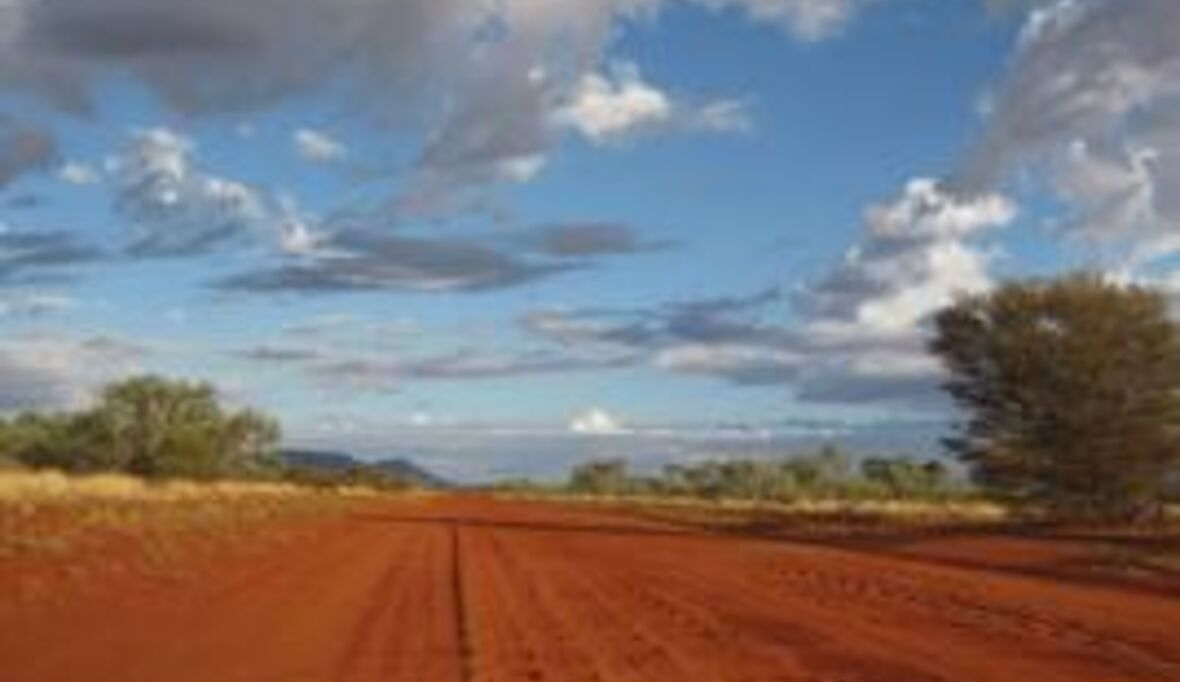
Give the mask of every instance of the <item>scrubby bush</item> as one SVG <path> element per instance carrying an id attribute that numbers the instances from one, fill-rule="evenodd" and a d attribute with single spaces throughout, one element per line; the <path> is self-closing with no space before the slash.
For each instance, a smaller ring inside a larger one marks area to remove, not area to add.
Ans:
<path id="1" fill-rule="evenodd" d="M 777 459 L 730 459 L 670 464 L 656 477 L 633 475 L 624 460 L 596 460 L 577 465 L 571 472 L 566 489 L 576 494 L 608 496 L 634 495 L 770 502 L 789 502 L 820 499 L 941 499 L 964 493 L 964 487 L 952 478 L 946 466 L 937 460 L 921 461 L 910 458 L 871 458 L 864 461 L 859 472 L 853 466 L 852 457 L 830 444 L 813 453 Z"/>
<path id="2" fill-rule="evenodd" d="M 0 423 L 0 455 L 32 468 L 82 472 L 115 471 L 152 478 L 173 477 L 203 479 L 261 477 L 275 471 L 277 464 L 273 454 L 281 436 L 278 422 L 254 410 L 227 411 L 211 386 L 149 376 L 126 380 L 107 387 L 93 406 L 77 413 L 47 414 L 26 413 Z"/>

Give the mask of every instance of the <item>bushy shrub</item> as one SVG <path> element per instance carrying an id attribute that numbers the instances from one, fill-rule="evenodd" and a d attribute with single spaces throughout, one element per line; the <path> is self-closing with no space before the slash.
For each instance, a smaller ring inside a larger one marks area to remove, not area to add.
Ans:
<path id="1" fill-rule="evenodd" d="M 261 477 L 273 473 L 278 465 L 273 455 L 281 434 L 276 420 L 250 409 L 231 411 L 222 406 L 214 389 L 208 384 L 181 382 L 150 376 L 131 379 L 107 386 L 93 407 L 76 413 L 48 414 L 27 413 L 0 423 L 0 455 L 32 468 L 82 472 L 115 471 L 152 478 L 175 477 L 202 479 Z"/>
<path id="2" fill-rule="evenodd" d="M 566 489 L 577 494 L 610 496 L 639 495 L 773 502 L 821 499 L 939 499 L 961 494 L 964 488 L 952 479 L 946 466 L 937 460 L 921 461 L 910 458 L 868 458 L 857 473 L 851 457 L 830 444 L 813 453 L 777 459 L 741 459 L 709 460 L 688 464 L 667 465 L 657 477 L 633 475 L 624 460 L 596 460 L 577 465 L 571 472 Z"/>

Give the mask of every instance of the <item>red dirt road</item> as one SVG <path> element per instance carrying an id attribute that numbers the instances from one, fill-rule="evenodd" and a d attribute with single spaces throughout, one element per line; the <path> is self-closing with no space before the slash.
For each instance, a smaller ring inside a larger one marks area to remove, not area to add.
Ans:
<path id="1" fill-rule="evenodd" d="M 610 514 L 558 507 L 469 500 L 398 503 L 331 522 L 304 544 L 283 546 L 205 567 L 201 579 L 172 584 L 126 579 L 115 589 L 42 612 L 0 604 L 0 680 L 6 682 L 757 682 L 1100 682 L 1180 680 L 1180 600 L 1144 591 L 1064 582 L 825 547 L 701 534 Z"/>

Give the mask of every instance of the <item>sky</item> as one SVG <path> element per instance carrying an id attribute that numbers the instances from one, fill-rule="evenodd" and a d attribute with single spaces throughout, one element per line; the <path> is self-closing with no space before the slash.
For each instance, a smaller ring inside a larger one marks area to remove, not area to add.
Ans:
<path id="1" fill-rule="evenodd" d="M 1159 0 L 0 0 L 0 411 L 77 409 L 105 383 L 142 372 L 215 383 L 230 403 L 257 406 L 281 418 L 288 444 L 354 451 L 366 457 L 407 456 L 458 480 L 558 475 L 577 459 L 621 455 L 644 467 L 710 456 L 768 456 L 828 440 L 862 449 L 931 452 L 956 415 L 938 389 L 942 369 L 924 350 L 932 314 L 961 295 L 983 293 L 1005 280 L 1087 269 L 1180 293 L 1180 2 Z"/>

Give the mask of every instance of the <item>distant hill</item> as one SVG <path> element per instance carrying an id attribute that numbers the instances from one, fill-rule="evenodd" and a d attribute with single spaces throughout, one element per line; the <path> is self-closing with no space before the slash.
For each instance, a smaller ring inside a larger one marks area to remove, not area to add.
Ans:
<path id="1" fill-rule="evenodd" d="M 338 473 L 360 468 L 373 470 L 403 479 L 418 486 L 432 488 L 442 488 L 451 487 L 451 483 L 406 459 L 399 458 L 374 461 L 362 460 L 348 453 L 315 450 L 295 449 L 284 449 L 279 452 L 279 457 L 286 466 L 296 469 L 334 473 Z"/>

